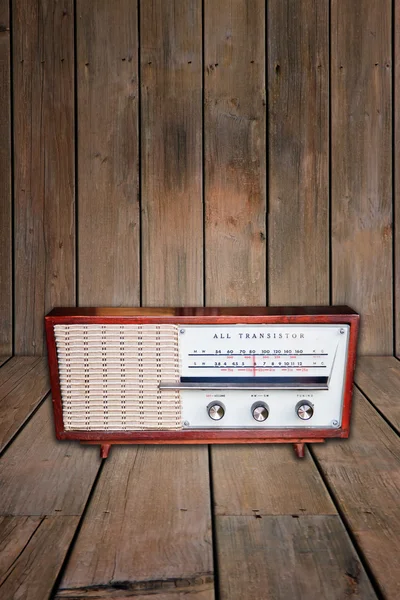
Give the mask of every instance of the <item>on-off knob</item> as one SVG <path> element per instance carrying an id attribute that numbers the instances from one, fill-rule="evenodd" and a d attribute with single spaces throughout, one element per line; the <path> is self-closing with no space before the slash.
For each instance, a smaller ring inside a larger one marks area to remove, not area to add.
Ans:
<path id="1" fill-rule="evenodd" d="M 305 400 L 301 400 L 296 406 L 296 412 L 298 417 L 303 420 L 309 420 L 313 416 L 314 410 L 313 405 L 309 402 Z"/>
<path id="2" fill-rule="evenodd" d="M 214 402 L 208 405 L 207 409 L 209 417 L 214 420 L 219 420 L 223 418 L 225 413 L 225 408 L 223 404 Z"/>
<path id="3" fill-rule="evenodd" d="M 252 415 L 255 420 L 259 422 L 263 422 L 267 419 L 269 415 L 269 411 L 268 406 L 264 403 L 259 402 L 254 404 L 253 405 L 251 409 Z"/>

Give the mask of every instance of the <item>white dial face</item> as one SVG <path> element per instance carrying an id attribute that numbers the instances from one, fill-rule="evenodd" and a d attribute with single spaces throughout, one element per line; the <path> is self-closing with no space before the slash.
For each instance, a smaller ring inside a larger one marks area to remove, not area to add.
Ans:
<path id="1" fill-rule="evenodd" d="M 288 378 L 298 378 L 323 382 L 328 382 L 338 347 L 346 336 L 348 326 L 312 325 L 234 325 L 232 326 L 189 326 L 182 328 L 179 341 L 181 365 L 181 375 L 184 381 L 219 380 L 229 378 L 257 378 L 258 382 Z"/>
<path id="2" fill-rule="evenodd" d="M 279 428 L 286 427 L 335 428 L 341 425 L 348 342 L 350 329 L 348 325 L 237 325 L 179 326 L 180 381 L 193 387 L 181 391 L 184 427 L 238 427 Z M 206 409 L 210 402 L 223 402 L 225 408 L 223 417 L 217 422 L 210 419 Z M 268 417 L 263 421 L 258 421 L 253 414 L 256 403 L 268 406 Z M 310 418 L 302 420 L 297 411 L 298 402 L 311 404 Z"/>

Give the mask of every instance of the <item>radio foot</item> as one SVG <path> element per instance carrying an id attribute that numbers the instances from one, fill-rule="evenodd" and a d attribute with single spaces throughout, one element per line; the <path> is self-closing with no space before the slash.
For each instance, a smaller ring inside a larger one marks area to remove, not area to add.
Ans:
<path id="1" fill-rule="evenodd" d="M 100 448 L 100 456 L 102 459 L 106 459 L 108 456 L 111 448 L 111 444 L 102 444 Z"/>
<path id="2" fill-rule="evenodd" d="M 295 453 L 298 458 L 304 458 L 305 456 L 305 444 L 303 443 L 294 443 L 293 445 Z"/>

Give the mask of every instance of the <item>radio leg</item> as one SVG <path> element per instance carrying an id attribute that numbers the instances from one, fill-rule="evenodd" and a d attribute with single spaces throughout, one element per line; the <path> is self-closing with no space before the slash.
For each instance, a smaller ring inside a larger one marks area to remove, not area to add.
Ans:
<path id="1" fill-rule="evenodd" d="M 106 459 L 108 456 L 111 448 L 111 444 L 102 444 L 100 448 L 100 455 L 102 459 Z"/>
<path id="2" fill-rule="evenodd" d="M 305 444 L 303 443 L 294 443 L 293 445 L 295 453 L 298 458 L 304 458 L 305 456 Z"/>

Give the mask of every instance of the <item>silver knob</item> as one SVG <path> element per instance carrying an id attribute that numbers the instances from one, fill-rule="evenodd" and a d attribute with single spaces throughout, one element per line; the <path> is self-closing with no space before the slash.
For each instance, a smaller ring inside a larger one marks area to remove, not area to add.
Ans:
<path id="1" fill-rule="evenodd" d="M 265 421 L 268 417 L 269 415 L 269 411 L 268 407 L 265 403 L 261 403 L 260 402 L 253 404 L 253 405 L 251 409 L 253 418 L 257 421 L 261 422 Z"/>
<path id="2" fill-rule="evenodd" d="M 310 420 L 313 415 L 314 411 L 313 406 L 310 402 L 303 400 L 301 400 L 296 406 L 296 412 L 299 418 L 303 420 Z"/>
<path id="3" fill-rule="evenodd" d="M 223 404 L 221 403 L 217 403 L 213 402 L 215 403 L 210 403 L 207 408 L 208 414 L 211 419 L 215 420 L 219 420 L 223 418 L 225 413 L 225 408 Z"/>

